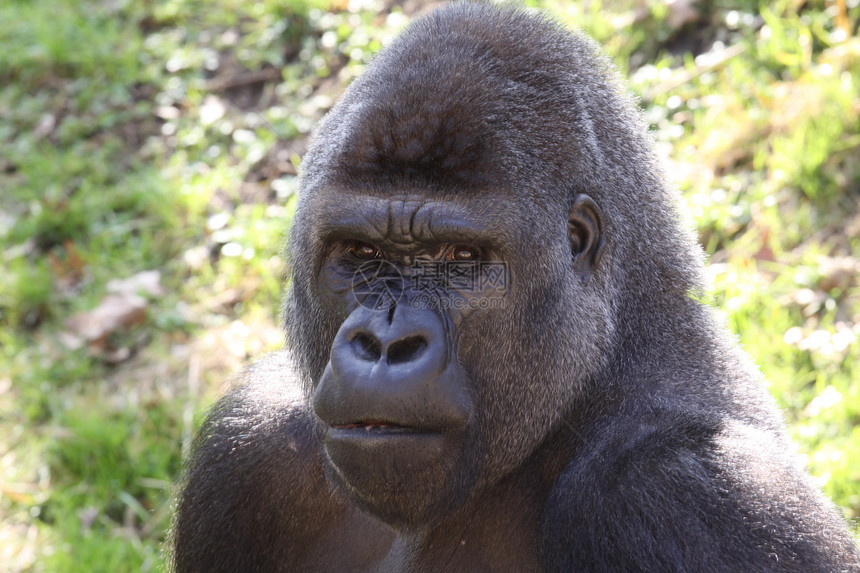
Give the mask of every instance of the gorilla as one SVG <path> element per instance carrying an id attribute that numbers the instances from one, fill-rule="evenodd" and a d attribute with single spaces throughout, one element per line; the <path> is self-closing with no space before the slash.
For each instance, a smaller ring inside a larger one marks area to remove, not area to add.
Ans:
<path id="1" fill-rule="evenodd" d="M 594 43 L 529 10 L 486 3 L 455 3 L 418 19 L 378 56 L 321 123 L 303 163 L 299 204 L 287 248 L 291 282 L 284 309 L 288 349 L 252 365 L 204 422 L 182 483 L 168 551 L 175 572 L 332 571 L 426 572 L 631 571 L 819 572 L 860 571 L 860 553 L 843 518 L 795 462 L 780 413 L 762 385 L 761 376 L 704 299 L 703 256 L 664 175 L 635 103 Z"/>

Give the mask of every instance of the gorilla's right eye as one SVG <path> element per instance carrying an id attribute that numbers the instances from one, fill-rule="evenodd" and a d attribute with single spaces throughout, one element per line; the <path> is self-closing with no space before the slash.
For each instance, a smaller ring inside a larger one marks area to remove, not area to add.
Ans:
<path id="1" fill-rule="evenodd" d="M 461 262 L 468 261 L 477 261 L 481 256 L 481 251 L 476 247 L 468 245 L 454 245 L 447 253 L 446 257 L 448 260 Z"/>
<path id="2" fill-rule="evenodd" d="M 378 248 L 371 244 L 362 242 L 355 242 L 349 245 L 348 250 L 349 254 L 354 257 L 359 259 L 366 260 L 381 258 L 381 252 Z"/>

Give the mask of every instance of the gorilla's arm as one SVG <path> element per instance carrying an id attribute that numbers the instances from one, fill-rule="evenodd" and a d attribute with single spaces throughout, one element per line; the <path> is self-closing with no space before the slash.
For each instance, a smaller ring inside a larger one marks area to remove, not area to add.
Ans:
<path id="1" fill-rule="evenodd" d="M 199 431 L 183 484 L 172 532 L 173 544 L 171 559 L 176 571 L 296 571 L 311 563 L 323 570 L 341 570 L 344 563 L 354 565 L 376 561 L 388 548 L 389 530 L 341 502 L 330 491 L 323 476 L 320 447 L 311 412 L 293 375 L 293 367 L 286 351 L 267 356 L 240 375 L 240 384 L 218 402 Z M 325 539 L 338 539 L 338 552 L 327 551 Z"/>
<path id="2" fill-rule="evenodd" d="M 831 504 L 810 483 L 804 472 L 790 464 L 792 458 L 785 440 L 769 431 L 738 423 L 718 423 L 711 416 L 698 418 L 687 413 L 658 411 L 629 417 L 623 424 L 609 422 L 589 437 L 594 446 L 571 462 L 557 481 L 543 518 L 546 562 L 556 564 L 559 570 L 632 571 L 702 571 L 749 572 L 781 571 L 812 573 L 844 570 L 846 557 L 857 553 Z"/>

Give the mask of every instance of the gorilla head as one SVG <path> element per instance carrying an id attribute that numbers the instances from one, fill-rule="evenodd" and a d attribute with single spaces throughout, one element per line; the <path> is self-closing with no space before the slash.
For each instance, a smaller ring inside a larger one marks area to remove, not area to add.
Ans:
<path id="1" fill-rule="evenodd" d="M 532 14 L 476 4 L 439 10 L 419 21 L 377 57 L 324 120 L 304 161 L 301 197 L 289 248 L 294 275 L 287 313 L 288 336 L 322 424 L 331 479 L 364 508 L 396 526 L 420 526 L 457 506 L 519 465 L 569 417 L 582 418 L 620 398 L 622 390 L 609 383 L 659 335 L 650 319 L 670 308 L 689 306 L 688 293 L 699 287 L 699 250 L 677 221 L 674 201 L 651 154 L 645 129 L 607 62 L 590 42 Z M 465 275 L 472 282 L 463 288 L 455 283 Z M 369 305 L 355 290 L 373 294 Z"/>

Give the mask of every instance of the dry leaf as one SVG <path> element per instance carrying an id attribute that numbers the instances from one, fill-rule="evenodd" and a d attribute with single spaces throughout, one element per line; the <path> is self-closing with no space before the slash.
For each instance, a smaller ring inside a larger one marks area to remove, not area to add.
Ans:
<path id="1" fill-rule="evenodd" d="M 155 297 L 162 296 L 164 291 L 160 284 L 161 271 L 154 270 L 150 271 L 143 271 L 125 279 L 115 279 L 108 282 L 106 288 L 109 293 L 135 295 L 143 293 Z"/>
<path id="2" fill-rule="evenodd" d="M 135 294 L 108 294 L 97 307 L 91 311 L 78 314 L 69 319 L 66 324 L 68 331 L 63 338 L 66 343 L 71 346 L 80 346 L 80 342 L 87 342 L 91 348 L 98 350 L 106 349 L 107 338 L 114 332 L 142 323 L 146 316 L 147 301 L 142 297 Z"/>

